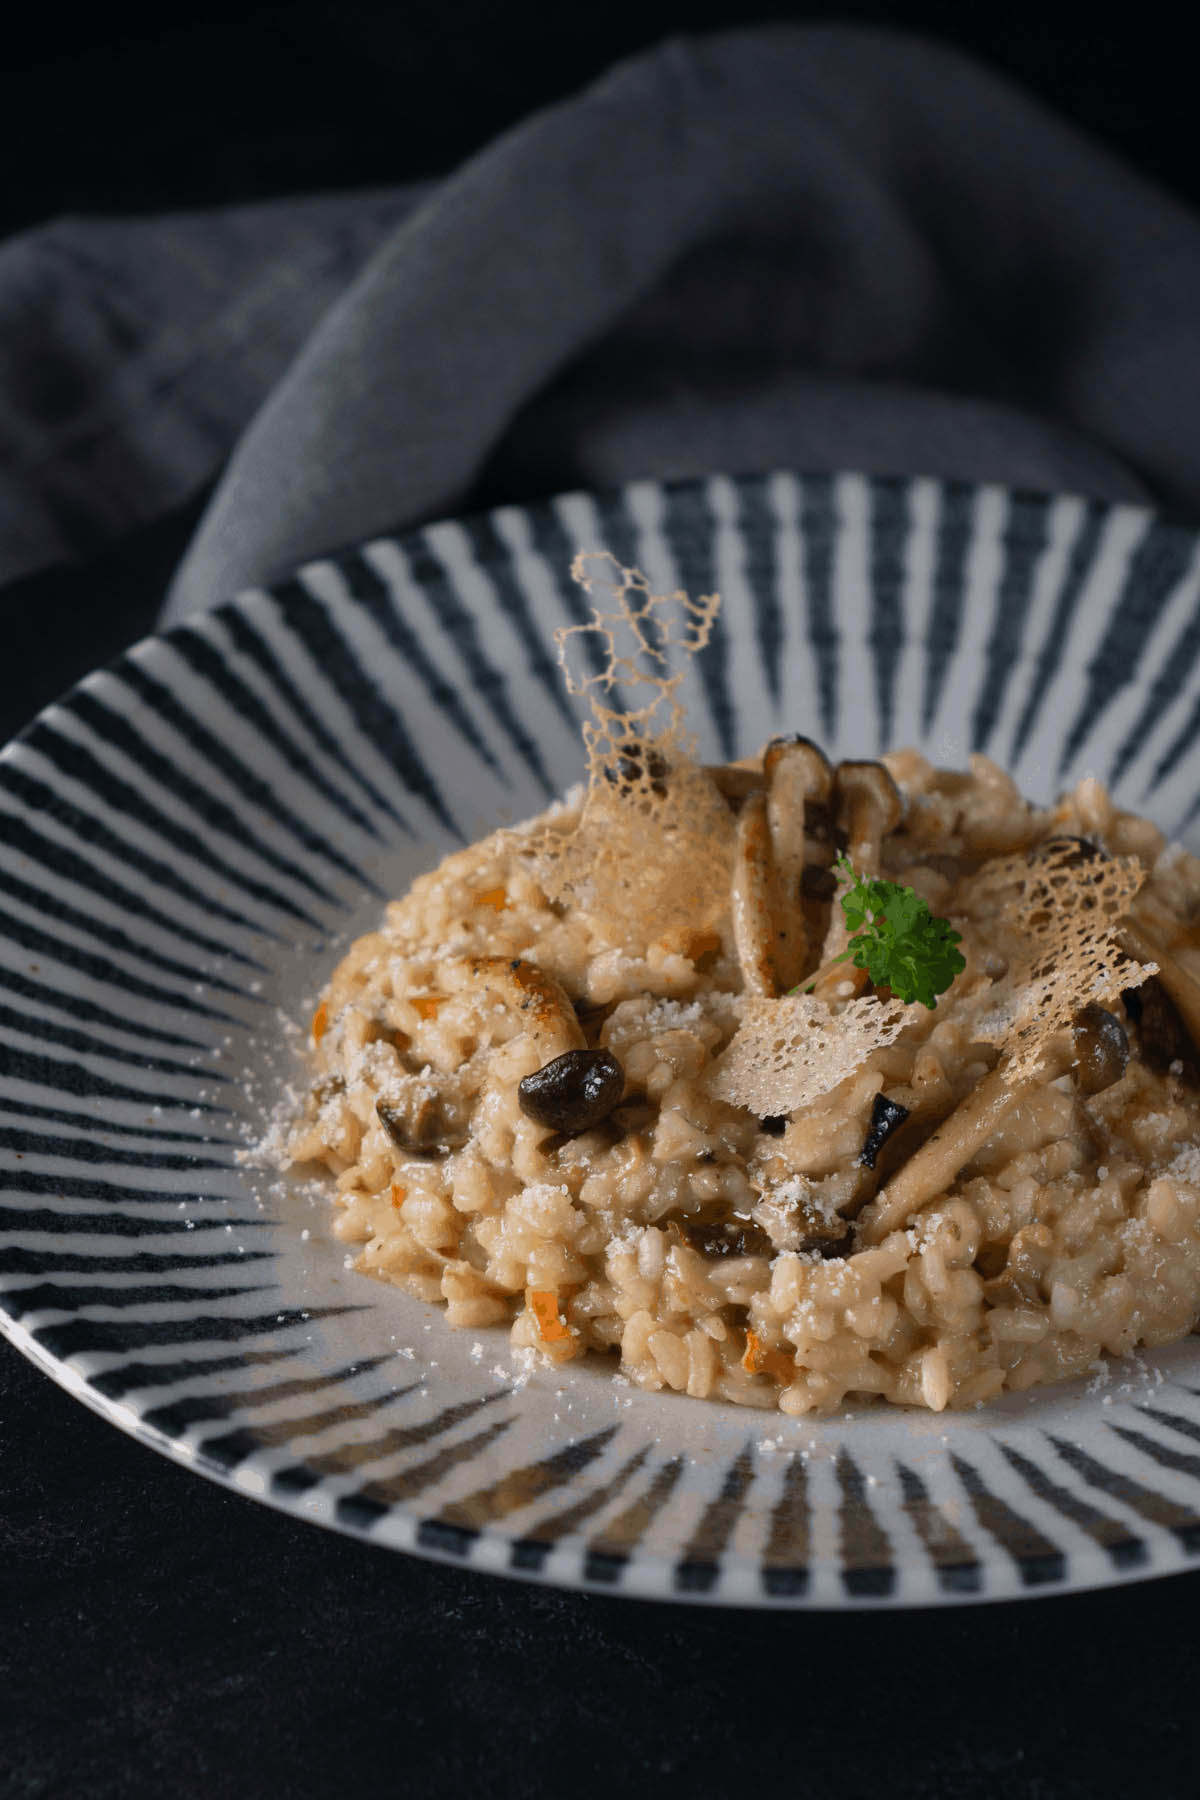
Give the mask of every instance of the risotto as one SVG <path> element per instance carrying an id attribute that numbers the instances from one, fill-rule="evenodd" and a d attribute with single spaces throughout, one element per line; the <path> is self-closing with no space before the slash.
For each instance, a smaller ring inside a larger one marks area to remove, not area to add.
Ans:
<path id="1" fill-rule="evenodd" d="M 578 572 L 611 600 L 594 615 L 587 668 L 570 682 L 591 701 L 588 783 L 540 818 L 456 852 L 418 880 L 339 964 L 312 1022 L 313 1089 L 287 1144 L 296 1164 L 320 1164 L 335 1177 L 335 1233 L 359 1249 L 356 1267 L 444 1307 L 451 1326 L 508 1326 L 512 1342 L 557 1363 L 597 1350 L 640 1386 L 804 1414 L 871 1397 L 938 1410 L 1089 1372 L 1102 1356 L 1178 1340 L 1200 1317 L 1200 864 L 1088 780 L 1044 809 L 1026 802 L 1000 767 L 977 755 L 966 772 L 937 769 L 911 749 L 833 767 L 807 738 L 781 739 L 736 765 L 703 767 L 688 753 L 670 661 L 702 646 L 716 603 L 651 595 L 642 579 L 598 559 Z M 848 959 L 847 876 L 887 883 L 957 940 L 953 978 L 940 994 L 909 1001 Z"/>

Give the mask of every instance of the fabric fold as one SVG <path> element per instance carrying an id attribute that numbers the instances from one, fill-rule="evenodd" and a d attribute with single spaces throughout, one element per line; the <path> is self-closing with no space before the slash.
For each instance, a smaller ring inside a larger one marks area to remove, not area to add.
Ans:
<path id="1" fill-rule="evenodd" d="M 476 505 L 602 481 L 784 466 L 972 476 L 1120 498 L 1156 497 L 1186 513 L 1200 507 L 1200 432 L 1179 422 L 1200 395 L 1200 342 L 1192 302 L 1200 271 L 1197 221 L 1022 95 L 951 51 L 906 37 L 854 28 L 782 25 L 668 42 L 510 131 L 449 179 L 382 249 L 319 326 L 238 447 L 171 594 L 173 616 L 343 543 Z"/>
<path id="2" fill-rule="evenodd" d="M 344 544 L 478 506 L 629 479 L 788 468 L 938 475 L 1158 503 L 1185 519 L 1200 516 L 1200 221 L 1007 83 L 942 46 L 874 28 L 778 24 L 668 41 L 515 126 L 441 182 L 146 221 L 64 221 L 0 248 L 0 580 L 65 556 L 83 557 L 218 485 L 173 584 L 165 616 L 173 619 Z"/>

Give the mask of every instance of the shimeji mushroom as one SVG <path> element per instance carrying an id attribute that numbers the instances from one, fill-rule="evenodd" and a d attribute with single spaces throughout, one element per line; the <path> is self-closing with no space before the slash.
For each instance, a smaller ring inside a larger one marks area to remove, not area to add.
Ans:
<path id="1" fill-rule="evenodd" d="M 781 935 L 782 899 L 772 854 L 765 793 L 759 788 L 746 798 L 737 819 L 731 888 L 731 923 L 746 994 L 774 998 L 780 993 L 776 957 Z"/>
<path id="2" fill-rule="evenodd" d="M 825 807 L 831 795 L 833 775 L 830 763 L 818 746 L 803 736 L 774 739 L 767 746 L 763 757 L 768 823 L 771 849 L 783 903 L 781 939 L 777 954 L 777 971 L 782 988 L 789 988 L 798 982 L 808 961 L 808 941 L 802 902 L 806 857 L 806 831 L 813 806 Z"/>
<path id="3" fill-rule="evenodd" d="M 808 738 L 773 739 L 765 750 L 758 786 L 740 794 L 731 893 L 732 924 L 746 992 L 773 998 L 799 981 L 809 956 L 802 901 L 806 814 L 813 804 L 825 805 L 831 791 L 832 773 L 824 754 Z"/>
<path id="4" fill-rule="evenodd" d="M 1142 963 L 1156 963 L 1158 967 L 1157 979 L 1173 1003 L 1191 1038 L 1193 1044 L 1200 1051 L 1200 980 L 1181 964 L 1160 938 L 1156 930 L 1139 919 L 1135 922 L 1126 920 L 1120 932 L 1121 945 Z"/>
<path id="5" fill-rule="evenodd" d="M 1034 1077 L 1014 1085 L 1007 1081 L 1004 1064 L 998 1065 L 966 1096 L 858 1217 L 859 1243 L 876 1244 L 939 1196 L 945 1194 L 961 1170 L 1024 1100 L 1073 1067 L 1080 1089 L 1093 1095 L 1122 1077 L 1128 1060 L 1128 1043 L 1119 1021 L 1104 1009 L 1093 1005 L 1084 1009 L 1069 1030 L 1053 1034 L 1045 1044 L 1043 1066 Z"/>

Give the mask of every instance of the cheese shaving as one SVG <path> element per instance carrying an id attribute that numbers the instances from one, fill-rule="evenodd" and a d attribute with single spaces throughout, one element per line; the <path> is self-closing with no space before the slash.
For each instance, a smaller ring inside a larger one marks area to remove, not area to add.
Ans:
<path id="1" fill-rule="evenodd" d="M 991 1006 L 975 1028 L 975 1039 L 1001 1046 L 1005 1081 L 1013 1085 L 1035 1077 L 1046 1059 L 1048 1040 L 1090 1003 L 1110 1008 L 1124 991 L 1137 986 L 1158 971 L 1156 965 L 1132 961 L 1115 937 L 1147 873 L 1135 857 L 1109 858 L 1084 849 L 1076 839 L 1064 838 L 1047 841 L 1032 857 L 1012 856 L 989 863 L 971 883 L 966 902 L 969 912 L 1003 912 L 1011 922 L 1016 941 L 1006 974 L 995 984 Z"/>
<path id="2" fill-rule="evenodd" d="M 611 942 L 647 944 L 684 929 L 703 930 L 727 910 L 734 829 L 729 807 L 694 757 L 694 740 L 685 732 L 683 707 L 678 694 L 690 658 L 707 643 L 719 605 L 718 594 L 692 600 L 683 592 L 654 594 L 644 574 L 621 565 L 606 553 L 579 553 L 571 573 L 590 596 L 602 596 L 588 623 L 559 629 L 556 640 L 568 691 L 588 700 L 591 715 L 582 726 L 588 761 L 588 786 L 575 825 L 544 832 L 534 848 L 538 878 L 549 898 L 586 909 Z"/>
<path id="3" fill-rule="evenodd" d="M 714 1096 L 764 1117 L 786 1115 L 817 1100 L 856 1072 L 871 1053 L 892 1043 L 903 1029 L 911 1010 L 898 1000 L 883 1001 L 870 996 L 856 998 L 835 1013 L 825 1002 L 810 994 L 790 994 L 777 999 L 747 998 L 743 1001 L 742 1023 L 733 1040 L 711 1069 L 708 1086 Z"/>

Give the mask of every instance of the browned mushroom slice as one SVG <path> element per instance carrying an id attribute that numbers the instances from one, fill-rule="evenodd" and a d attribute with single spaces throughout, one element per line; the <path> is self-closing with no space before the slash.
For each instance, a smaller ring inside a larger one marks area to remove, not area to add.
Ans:
<path id="1" fill-rule="evenodd" d="M 837 820 L 847 839 L 847 853 L 857 872 L 872 876 L 879 875 L 881 840 L 899 826 L 904 816 L 904 800 L 892 776 L 881 763 L 869 761 L 846 761 L 838 765 L 833 779 Z"/>
<path id="2" fill-rule="evenodd" d="M 898 1228 L 933 1199 L 946 1193 L 959 1173 L 1024 1098 L 1073 1068 L 1082 1092 L 1093 1095 L 1118 1080 L 1125 1072 L 1129 1048 L 1119 1021 L 1099 1007 L 1085 1007 L 1070 1031 L 1058 1032 L 1046 1041 L 1044 1066 L 1028 1080 L 1010 1085 L 1003 1064 L 992 1070 L 919 1147 L 858 1218 L 860 1241 L 871 1245 Z"/>
<path id="3" fill-rule="evenodd" d="M 1167 945 L 1162 942 L 1157 931 L 1139 918 L 1135 921 L 1127 920 L 1122 926 L 1117 938 L 1123 947 L 1143 963 L 1156 963 L 1158 967 L 1157 979 L 1174 1005 L 1195 1046 L 1200 1050 L 1200 980 L 1179 962 Z"/>
<path id="4" fill-rule="evenodd" d="M 775 958 L 780 939 L 781 898 L 771 851 L 765 796 L 761 790 L 749 795 L 738 817 L 731 889 L 731 913 L 734 939 L 746 993 L 774 999 L 779 991 Z"/>
<path id="5" fill-rule="evenodd" d="M 832 770 L 823 752 L 807 737 L 774 738 L 764 751 L 763 770 L 766 781 L 768 829 L 783 910 L 775 963 L 780 984 L 785 990 L 797 984 L 808 962 L 808 937 L 803 906 L 807 857 L 806 836 L 813 808 L 827 805 L 832 788 Z"/>
<path id="6" fill-rule="evenodd" d="M 1176 1007 L 1157 976 L 1149 978 L 1137 988 L 1127 990 L 1122 997 L 1126 1012 L 1137 1028 L 1140 1055 L 1149 1067 L 1160 1073 L 1170 1072 L 1175 1065 L 1191 1081 L 1200 1081 L 1200 1046 L 1194 1043 Z"/>
<path id="7" fill-rule="evenodd" d="M 1014 1086 L 1007 1084 L 1002 1067 L 995 1069 L 960 1103 L 865 1208 L 858 1219 L 859 1242 L 873 1245 L 902 1226 L 932 1200 L 946 1193 L 963 1167 L 999 1128 L 1007 1114 L 1029 1094 L 1069 1066 L 1071 1051 L 1064 1043 L 1054 1064 L 1029 1081 Z"/>

